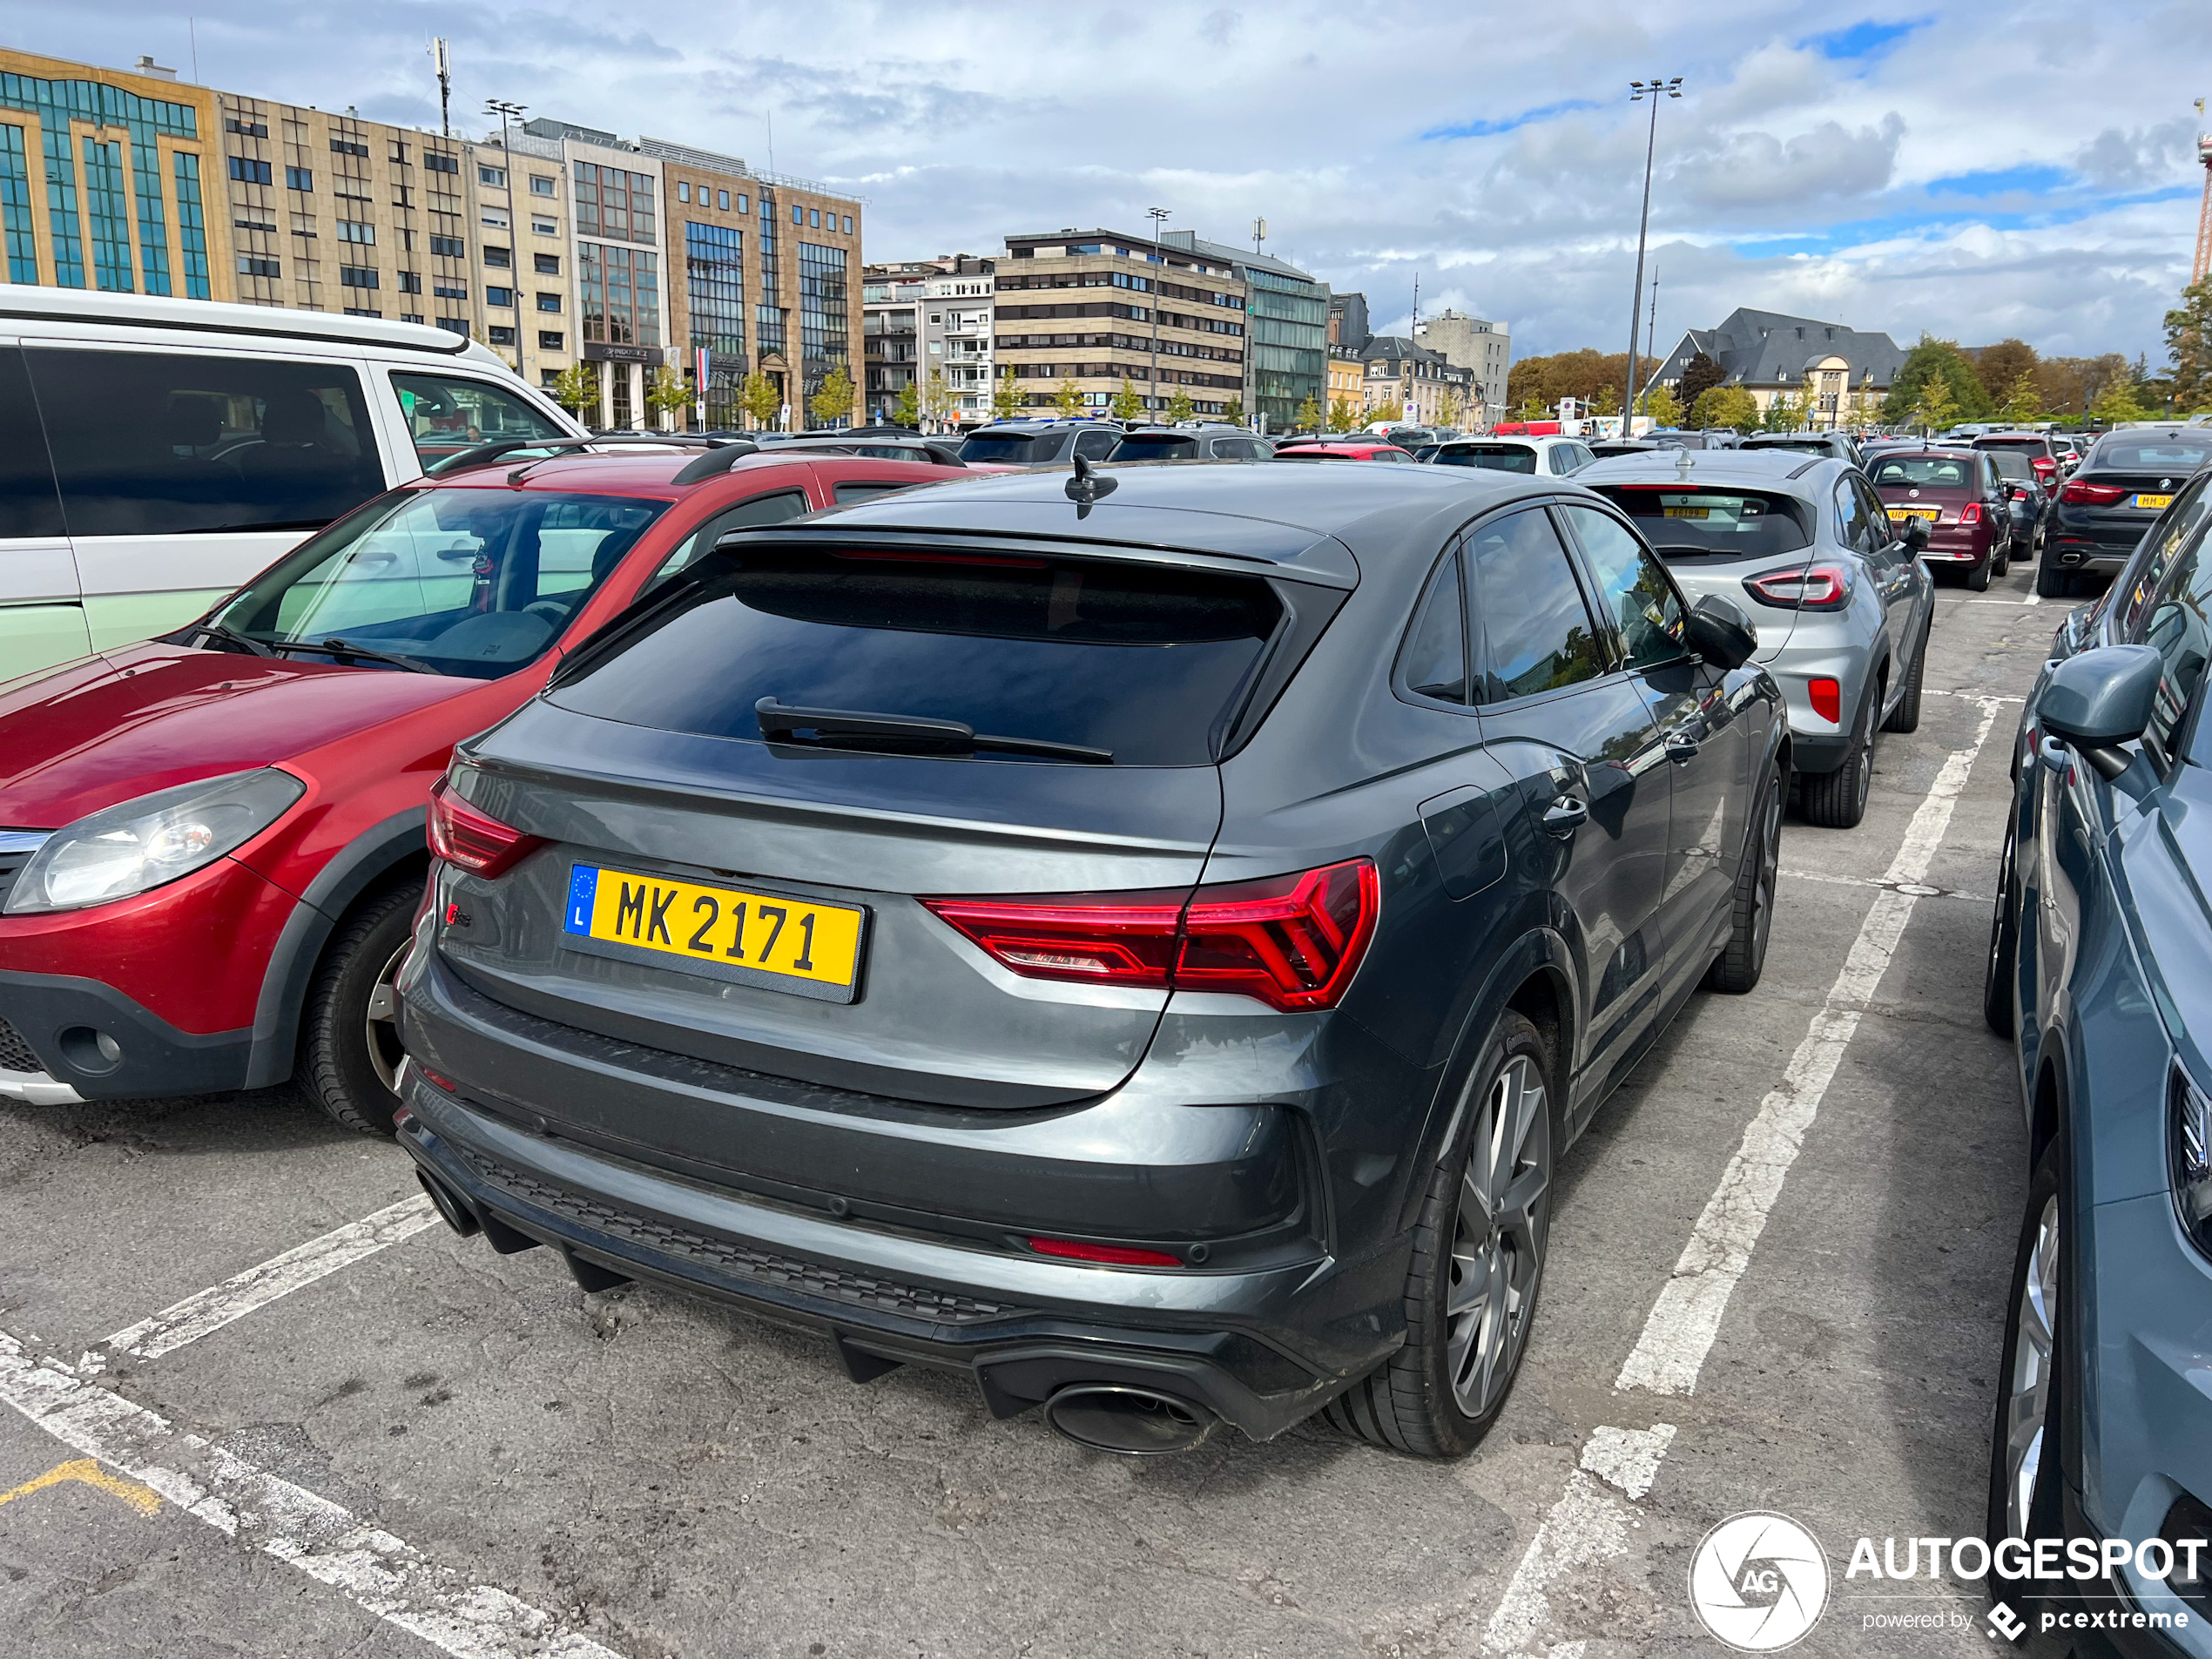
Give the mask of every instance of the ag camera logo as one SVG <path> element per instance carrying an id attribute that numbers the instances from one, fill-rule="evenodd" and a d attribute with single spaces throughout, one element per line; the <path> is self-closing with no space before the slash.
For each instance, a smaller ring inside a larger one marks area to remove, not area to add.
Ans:
<path id="1" fill-rule="evenodd" d="M 1811 1531 L 1787 1516 L 1752 1511 L 1728 1518 L 1708 1533 L 1693 1554 L 1689 1578 L 1689 1601 L 1702 1625 L 1718 1641 L 1742 1652 L 1765 1653 L 1789 1648 L 1810 1632 L 1823 1615 L 1829 1597 L 1829 1564 Z"/>

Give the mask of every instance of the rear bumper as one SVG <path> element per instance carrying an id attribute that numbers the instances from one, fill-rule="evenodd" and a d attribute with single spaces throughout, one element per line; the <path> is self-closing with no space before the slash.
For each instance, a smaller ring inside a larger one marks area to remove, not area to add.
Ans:
<path id="1" fill-rule="evenodd" d="M 1253 1439 L 1268 1440 L 1308 1415 L 1373 1362 L 1336 1370 L 1296 1356 L 1279 1338 L 1314 1275 L 1313 1264 L 1245 1273 L 1164 1272 L 1077 1265 L 905 1236 L 693 1183 L 553 1136 L 529 1132 L 426 1081 L 410 1063 L 399 1139 L 421 1168 L 475 1217 L 494 1248 L 508 1252 L 544 1244 L 560 1254 L 586 1288 L 604 1288 L 618 1278 L 654 1281 L 829 1337 L 849 1376 L 860 1382 L 900 1362 L 971 1372 L 995 1415 L 1015 1416 L 1073 1383 L 1110 1382 L 1147 1386 L 1199 1403 Z"/>
<path id="2" fill-rule="evenodd" d="M 2047 539 L 2047 552 L 2067 569 L 2115 572 L 2128 560 L 2156 516 L 2150 514 L 2118 521 L 2061 506 L 2055 516 Z"/>

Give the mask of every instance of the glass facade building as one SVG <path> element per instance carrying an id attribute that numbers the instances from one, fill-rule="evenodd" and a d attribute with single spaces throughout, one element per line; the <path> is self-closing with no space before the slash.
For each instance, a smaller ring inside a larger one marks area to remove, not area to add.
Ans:
<path id="1" fill-rule="evenodd" d="M 805 393 L 810 397 L 833 370 L 842 368 L 850 378 L 849 332 L 846 252 L 842 248 L 801 241 L 799 245 L 801 363 Z"/>
<path id="2" fill-rule="evenodd" d="M 1308 398 L 1324 405 L 1326 384 L 1328 293 L 1325 285 L 1278 262 L 1254 263 L 1248 259 L 1239 263 L 1248 285 L 1249 347 L 1252 361 L 1252 415 L 1264 417 L 1271 431 L 1286 431 L 1295 423 L 1298 408 Z"/>

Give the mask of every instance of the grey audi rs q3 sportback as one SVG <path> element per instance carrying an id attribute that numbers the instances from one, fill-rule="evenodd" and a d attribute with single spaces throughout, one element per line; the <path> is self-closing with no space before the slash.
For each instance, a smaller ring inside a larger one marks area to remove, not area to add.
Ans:
<path id="1" fill-rule="evenodd" d="M 505 1251 L 550 1244 L 588 1290 L 637 1278 L 687 1288 L 826 1332 L 855 1380 L 910 1361 L 969 1369 L 1000 1415 L 1040 1405 L 1062 1433 L 1117 1452 L 1177 1450 L 1224 1421 L 1264 1440 L 1318 1410 L 1373 1442 L 1428 1456 L 1464 1453 L 1497 1415 L 1525 1348 L 1544 1264 L 1554 1170 L 1568 1144 L 1697 986 L 1744 991 L 1759 977 L 1770 924 L 1790 736 L 1747 624 L 1724 598 L 1694 610 L 1617 508 L 1565 480 L 1451 468 L 1294 468 L 1231 463 L 999 475 L 726 536 L 576 653 L 537 700 L 459 750 L 433 809 L 435 873 L 401 984 L 407 1062 L 401 1134 L 448 1222 Z"/>

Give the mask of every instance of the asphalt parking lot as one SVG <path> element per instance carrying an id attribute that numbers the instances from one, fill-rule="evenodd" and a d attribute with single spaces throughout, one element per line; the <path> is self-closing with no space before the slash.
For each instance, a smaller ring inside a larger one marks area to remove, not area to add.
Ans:
<path id="1" fill-rule="evenodd" d="M 1867 819 L 1851 833 L 1785 827 L 1781 898 L 1764 982 L 1748 998 L 1699 995 L 1565 1162 L 1534 1345 L 1499 1428 L 1467 1460 L 1426 1465 L 1351 1444 L 1315 1423 L 1262 1446 L 1225 1433 L 1186 1457 L 1133 1462 L 1081 1450 L 1028 1418 L 997 1423 L 964 1379 L 906 1369 L 856 1387 L 822 1341 L 639 1285 L 587 1296 L 549 1251 L 504 1258 L 432 1224 L 404 1154 L 340 1132 L 287 1089 L 199 1101 L 0 1109 L 0 1615 L 9 1651 L 43 1655 L 890 1656 L 1602 1656 L 1718 1651 L 1692 1620 L 1683 1589 L 1690 1548 L 1722 1517 L 1753 1507 L 1793 1515 L 1823 1541 L 1835 1575 L 1831 1606 L 1804 1653 L 1987 1653 L 1974 1588 L 1844 1581 L 1856 1538 L 1979 1534 L 2006 1281 L 2026 1177 L 2017 1084 L 1979 1015 L 1982 961 L 2018 707 L 2065 604 L 2034 603 L 2031 565 L 1979 596 L 1942 588 L 1919 732 L 1883 738 Z M 1881 1632 L 1865 1619 L 1898 1609 L 1963 1615 L 1953 1629 Z"/>

